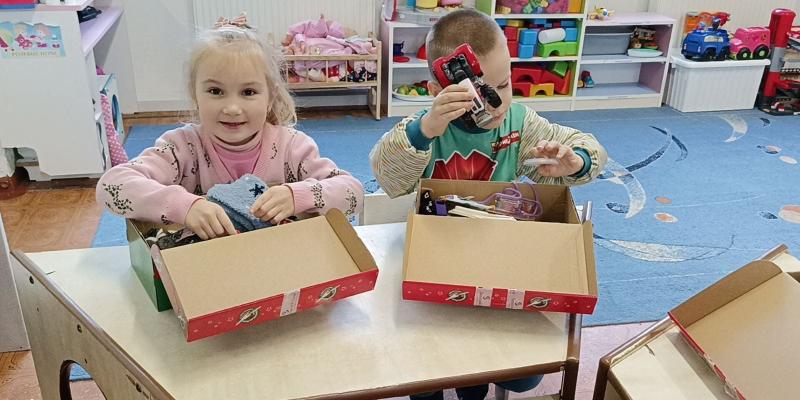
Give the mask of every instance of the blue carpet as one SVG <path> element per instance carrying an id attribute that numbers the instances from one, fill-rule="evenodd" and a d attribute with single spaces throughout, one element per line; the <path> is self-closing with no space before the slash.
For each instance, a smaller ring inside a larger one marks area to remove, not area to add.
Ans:
<path id="1" fill-rule="evenodd" d="M 755 110 L 720 113 L 683 113 L 665 107 L 648 109 L 542 113 L 551 121 L 593 133 L 607 148 L 611 159 L 601 178 L 573 191 L 578 202 L 593 201 L 597 266 L 600 296 L 596 312 L 584 319 L 585 326 L 654 320 L 662 318 L 669 309 L 779 243 L 786 243 L 794 253 L 800 253 L 800 208 L 791 208 L 791 204 L 799 204 L 800 168 L 799 117 L 773 117 Z M 311 120 L 301 122 L 299 128 L 316 139 L 322 153 L 374 189 L 368 154 L 376 140 L 396 122 L 397 118 L 380 120 L 348 117 L 334 120 Z M 93 245 L 104 246 L 125 244 L 124 220 L 104 214 Z M 130 155 L 138 154 L 168 127 L 160 126 L 135 126 L 125 146 Z"/>

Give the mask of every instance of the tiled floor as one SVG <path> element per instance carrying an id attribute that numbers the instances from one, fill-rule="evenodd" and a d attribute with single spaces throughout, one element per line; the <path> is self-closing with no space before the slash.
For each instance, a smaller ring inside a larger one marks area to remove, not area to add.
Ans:
<path id="1" fill-rule="evenodd" d="M 94 202 L 94 187 L 49 189 L 34 189 L 43 185 L 38 184 L 22 196 L 0 201 L 0 210 L 7 233 L 10 248 L 31 252 L 90 247 L 102 209 Z M 591 399 L 598 359 L 645 328 L 650 324 L 624 325 L 584 328 L 582 332 L 581 365 L 578 384 L 578 399 L 583 400 Z M 12 353 L 0 353 L 0 399 L 41 399 L 32 358 L 29 351 Z M 559 392 L 560 375 L 547 376 L 541 385 L 532 391 L 521 394 L 512 394 L 510 398 L 515 399 Z M 72 384 L 73 399 L 104 399 L 103 395 L 91 380 Z M 167 124 L 176 122 L 175 117 L 160 117 L 139 119 L 135 123 Z M 302 113 L 301 118 L 327 116 L 332 113 L 312 113 Z M 446 398 L 454 400 L 455 396 L 452 390 L 446 393 Z M 361 115 L 356 112 L 346 112 L 341 115 Z"/>

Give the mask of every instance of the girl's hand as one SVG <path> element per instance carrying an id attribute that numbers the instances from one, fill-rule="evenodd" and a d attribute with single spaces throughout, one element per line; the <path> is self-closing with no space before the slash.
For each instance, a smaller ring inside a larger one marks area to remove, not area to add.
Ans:
<path id="1" fill-rule="evenodd" d="M 254 216 L 264 221 L 268 221 L 276 225 L 285 219 L 295 214 L 293 194 L 291 188 L 284 185 L 271 187 L 255 201 L 251 209 Z"/>
<path id="2" fill-rule="evenodd" d="M 186 226 L 188 227 L 202 239 L 204 240 L 227 235 L 235 235 L 236 231 L 232 223 L 222 207 L 217 204 L 208 201 L 204 199 L 200 199 L 193 203 L 188 212 L 185 221 Z"/>
<path id="3" fill-rule="evenodd" d="M 575 174 L 582 170 L 584 166 L 584 162 L 583 158 L 575 153 L 573 149 L 556 141 L 550 141 L 542 140 L 537 145 L 533 152 L 535 157 L 540 157 L 554 159 L 559 163 L 555 164 L 543 164 L 538 166 L 537 170 L 540 175 L 547 177 L 561 177 Z"/>

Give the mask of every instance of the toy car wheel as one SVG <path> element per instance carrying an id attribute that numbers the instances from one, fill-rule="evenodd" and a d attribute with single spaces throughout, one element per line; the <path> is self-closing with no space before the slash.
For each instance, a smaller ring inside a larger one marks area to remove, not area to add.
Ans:
<path id="1" fill-rule="evenodd" d="M 703 54 L 703 59 L 706 60 L 712 60 L 715 58 L 716 54 L 716 53 L 715 49 L 711 48 L 708 48 Z"/>
<path id="2" fill-rule="evenodd" d="M 717 56 L 716 59 L 721 61 L 727 59 L 730 54 L 730 50 L 727 48 L 723 48 Z"/>
<path id="3" fill-rule="evenodd" d="M 748 48 L 743 48 L 737 53 L 736 58 L 739 60 L 746 60 L 750 59 L 752 54 L 751 53 Z"/>
<path id="4" fill-rule="evenodd" d="M 755 49 L 754 56 L 755 59 L 766 59 L 769 53 L 769 48 L 765 46 L 762 45 Z"/>

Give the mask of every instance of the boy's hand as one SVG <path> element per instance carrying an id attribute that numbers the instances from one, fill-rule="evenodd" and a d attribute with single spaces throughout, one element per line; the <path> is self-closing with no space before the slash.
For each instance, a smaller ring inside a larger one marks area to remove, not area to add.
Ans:
<path id="1" fill-rule="evenodd" d="M 276 225 L 285 219 L 295 214 L 293 194 L 291 188 L 282 184 L 281 186 L 272 186 L 256 200 L 251 208 L 253 215 L 263 221 L 269 221 Z"/>
<path id="2" fill-rule="evenodd" d="M 584 162 L 583 158 L 575 153 L 573 149 L 556 141 L 550 141 L 542 140 L 537 145 L 533 152 L 535 157 L 540 157 L 554 159 L 559 162 L 556 164 L 543 164 L 538 166 L 537 170 L 540 175 L 547 177 L 560 177 L 572 175 L 582 170 L 584 166 Z"/>
<path id="3" fill-rule="evenodd" d="M 454 84 L 452 84 L 438 93 L 429 112 L 424 115 L 421 119 L 421 130 L 424 136 L 430 139 L 440 136 L 444 133 L 449 123 L 462 115 L 473 107 L 473 95 L 469 92 L 467 88 Z"/>
<path id="4" fill-rule="evenodd" d="M 185 223 L 191 230 L 204 240 L 227 235 L 235 235 L 236 231 L 231 221 L 221 206 L 204 199 L 201 199 L 194 202 L 190 208 L 186 216 Z"/>

